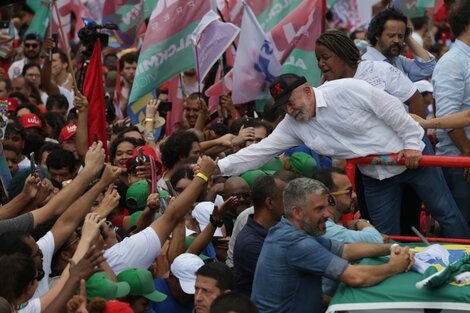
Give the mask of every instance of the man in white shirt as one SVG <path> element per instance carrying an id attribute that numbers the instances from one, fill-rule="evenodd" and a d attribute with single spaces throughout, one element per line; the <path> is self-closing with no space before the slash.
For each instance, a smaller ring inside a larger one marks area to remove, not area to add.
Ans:
<path id="1" fill-rule="evenodd" d="M 42 38 L 38 34 L 34 33 L 26 34 L 23 40 L 23 46 L 25 58 L 18 61 L 12 63 L 8 71 L 8 76 L 10 77 L 11 81 L 21 75 L 24 65 L 30 63 L 42 64 L 40 56 L 42 42 Z"/>
<path id="2" fill-rule="evenodd" d="M 404 110 L 400 100 L 362 81 L 351 79 L 341 79 L 329 82 L 317 88 L 312 88 L 305 79 L 294 74 L 284 74 L 274 79 L 270 89 L 275 101 L 275 106 L 286 105 L 287 116 L 267 138 L 219 161 L 218 165 L 223 175 L 234 175 L 259 167 L 288 148 L 304 143 L 311 149 L 320 154 L 346 159 L 375 154 L 399 153 L 399 158 L 405 157 L 405 165 L 413 171 L 401 166 L 361 165 L 359 168 L 364 176 L 364 187 L 371 217 L 378 230 L 387 234 L 396 234 L 400 233 L 399 216 L 400 196 L 396 196 L 400 189 L 399 184 L 406 182 L 412 185 L 426 204 L 430 213 L 438 220 L 442 227 L 442 236 L 467 239 L 470 235 L 470 230 L 452 198 L 443 178 L 442 172 L 430 167 L 417 168 L 423 150 L 428 153 L 422 140 L 424 131 Z"/>

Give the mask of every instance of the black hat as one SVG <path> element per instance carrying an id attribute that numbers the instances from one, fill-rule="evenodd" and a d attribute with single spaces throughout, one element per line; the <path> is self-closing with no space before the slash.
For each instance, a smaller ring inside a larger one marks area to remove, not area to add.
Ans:
<path id="1" fill-rule="evenodd" d="M 288 74 L 283 74 L 274 79 L 270 86 L 270 92 L 275 102 L 273 108 L 279 107 L 285 103 L 290 97 L 293 90 L 298 87 L 307 82 L 306 77 L 296 75 L 291 73 L 286 73 Z"/>

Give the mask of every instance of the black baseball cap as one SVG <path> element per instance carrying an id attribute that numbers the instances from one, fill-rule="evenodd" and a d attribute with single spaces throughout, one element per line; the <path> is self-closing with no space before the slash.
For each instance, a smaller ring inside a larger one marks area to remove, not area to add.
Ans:
<path id="1" fill-rule="evenodd" d="M 274 79 L 270 86 L 270 92 L 275 102 L 273 108 L 276 108 L 286 103 L 290 97 L 293 90 L 298 87 L 307 82 L 305 77 L 290 73 L 286 73 L 279 76 Z"/>

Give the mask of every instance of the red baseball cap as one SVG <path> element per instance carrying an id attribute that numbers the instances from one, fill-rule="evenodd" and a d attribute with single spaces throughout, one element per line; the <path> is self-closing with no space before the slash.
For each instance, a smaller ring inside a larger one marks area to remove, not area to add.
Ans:
<path id="1" fill-rule="evenodd" d="M 77 125 L 73 123 L 68 123 L 61 131 L 58 140 L 58 141 L 61 145 L 63 142 L 64 141 L 69 139 L 76 134 L 77 130 Z"/>
<path id="2" fill-rule="evenodd" d="M 7 112 L 14 112 L 16 109 L 18 105 L 18 100 L 14 98 L 6 97 L 0 97 L 0 102 L 6 102 L 7 106 L 8 104 Z"/>
<path id="3" fill-rule="evenodd" d="M 128 172 L 129 172 L 137 166 L 139 165 L 138 158 L 139 150 L 142 149 L 142 151 L 144 158 L 144 162 L 149 162 L 151 157 L 154 161 L 154 163 L 156 167 L 156 175 L 160 177 L 163 171 L 163 166 L 161 162 L 154 149 L 148 146 L 139 146 L 134 149 L 132 154 L 130 158 L 128 160 L 126 164 L 126 165 Z"/>
<path id="4" fill-rule="evenodd" d="M 32 113 L 28 114 L 26 114 L 22 116 L 20 120 L 20 124 L 25 128 L 31 128 L 35 127 L 42 128 L 42 122 L 40 118 L 36 114 Z"/>
<path id="5" fill-rule="evenodd" d="M 111 301 L 107 301 L 106 304 L 105 308 L 103 312 L 104 313 L 132 313 L 135 311 L 133 311 L 128 303 L 120 302 L 122 301 L 113 300 Z"/>

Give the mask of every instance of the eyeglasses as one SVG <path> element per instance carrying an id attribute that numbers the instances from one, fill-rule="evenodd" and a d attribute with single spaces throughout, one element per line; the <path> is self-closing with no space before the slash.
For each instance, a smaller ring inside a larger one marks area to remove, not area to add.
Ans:
<path id="1" fill-rule="evenodd" d="M 24 46 L 26 48 L 31 48 L 35 49 L 39 47 L 39 44 L 33 43 L 29 44 L 31 43 L 25 43 Z"/>
<path id="2" fill-rule="evenodd" d="M 352 195 L 352 191 L 353 193 L 352 187 L 350 187 L 345 190 L 340 190 L 333 192 L 330 193 L 330 195 L 334 196 L 338 196 L 348 194 L 350 198 Z"/>
<path id="3" fill-rule="evenodd" d="M 336 201 L 335 197 L 331 194 L 328 194 L 327 198 L 328 204 L 328 205 L 333 207 L 336 206 Z"/>

